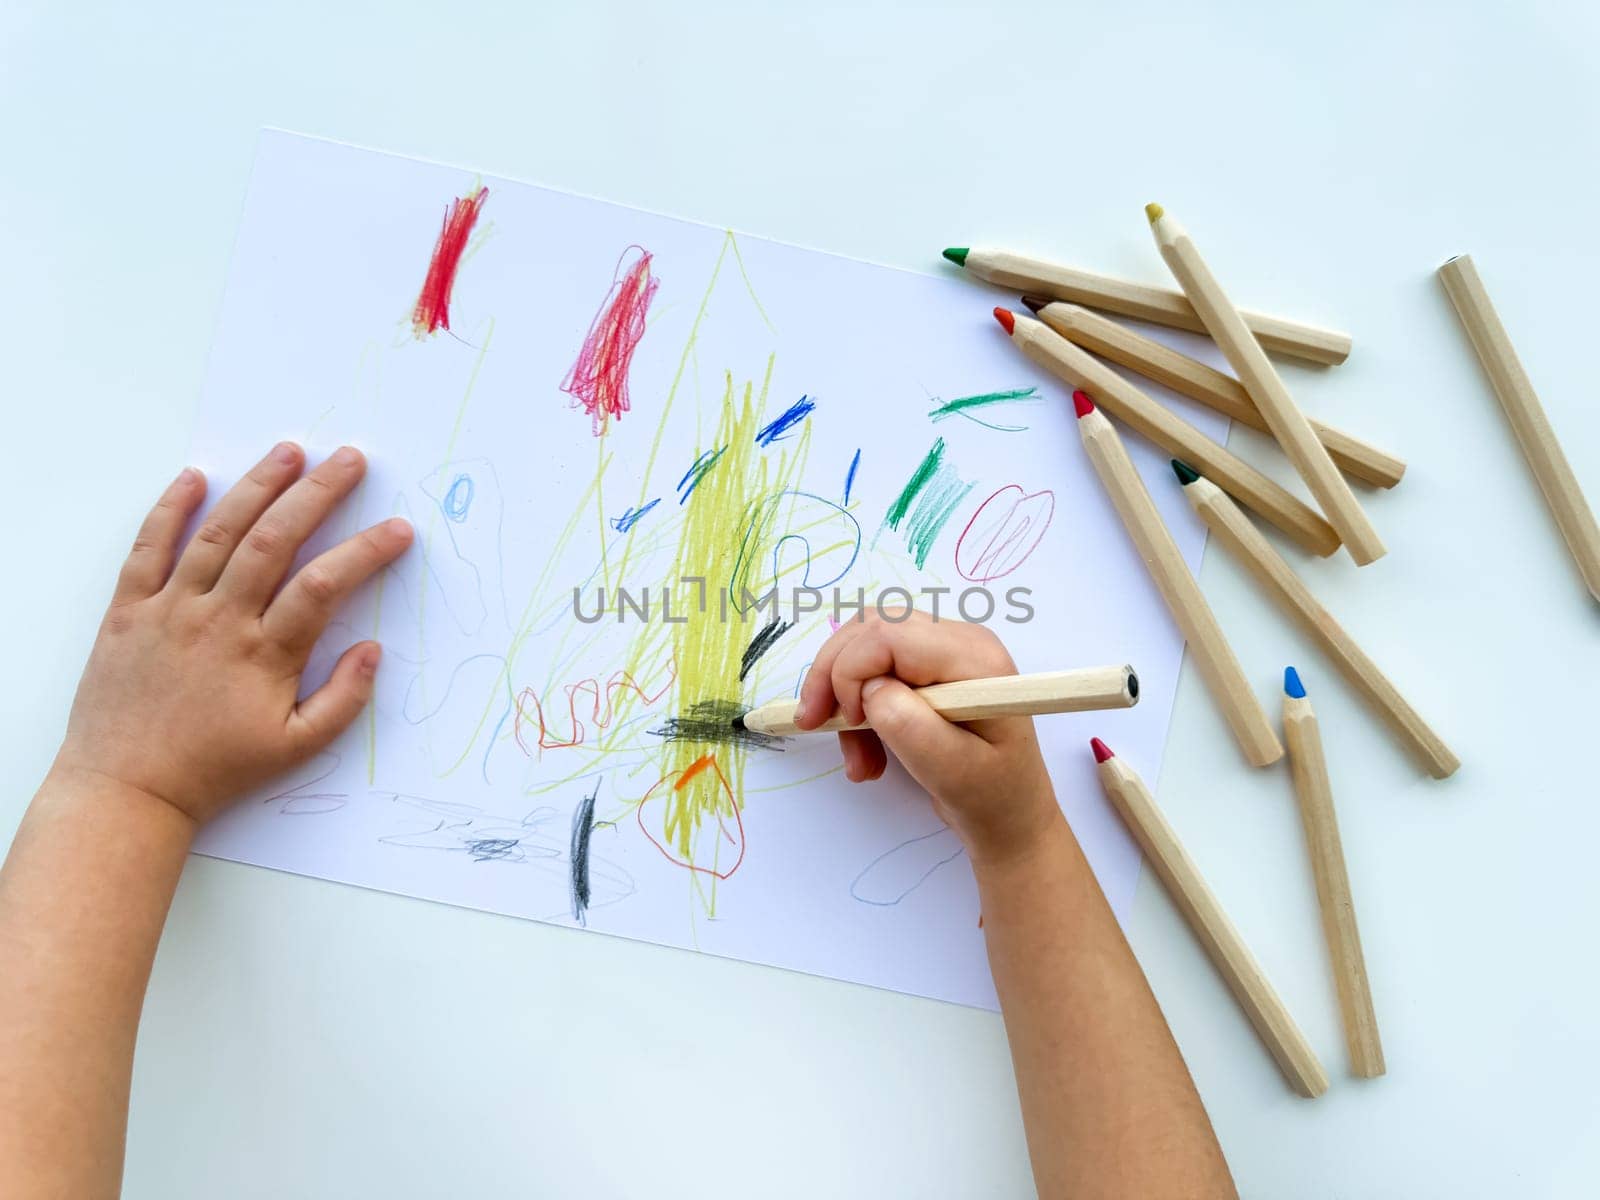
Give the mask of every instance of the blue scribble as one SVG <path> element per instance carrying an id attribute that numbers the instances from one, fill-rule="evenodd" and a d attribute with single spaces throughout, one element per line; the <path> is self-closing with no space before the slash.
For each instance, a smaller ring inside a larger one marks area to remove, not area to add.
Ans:
<path id="1" fill-rule="evenodd" d="M 660 502 L 660 498 L 656 498 L 639 508 L 630 507 L 619 517 L 614 519 L 610 522 L 614 530 L 620 533 L 626 533 L 646 514 Z"/>
<path id="2" fill-rule="evenodd" d="M 850 895 L 859 902 L 880 907 L 896 906 L 923 884 L 941 868 L 964 853 L 961 843 L 947 827 L 909 839 L 879 855 L 858 874 L 850 885 Z M 868 879 L 876 873 L 877 879 Z"/>
<path id="3" fill-rule="evenodd" d="M 689 498 L 704 477 L 726 451 L 728 447 L 723 447 L 702 453 L 695 461 L 677 484 L 677 489 L 680 494 L 679 501 L 680 507 Z"/>
<path id="4" fill-rule="evenodd" d="M 844 487 L 843 500 L 844 504 L 848 505 L 850 498 L 854 479 L 858 469 L 862 451 L 858 448 L 855 453 L 847 473 Z"/>
<path id="5" fill-rule="evenodd" d="M 466 519 L 474 496 L 475 486 L 471 476 L 463 473 L 455 476 L 440 503 L 444 515 L 453 522 L 460 523 Z"/>
<path id="6" fill-rule="evenodd" d="M 816 404 L 804 395 L 775 419 L 756 433 L 756 444 L 761 447 L 766 447 L 779 440 L 784 440 L 786 434 L 814 410 Z"/>

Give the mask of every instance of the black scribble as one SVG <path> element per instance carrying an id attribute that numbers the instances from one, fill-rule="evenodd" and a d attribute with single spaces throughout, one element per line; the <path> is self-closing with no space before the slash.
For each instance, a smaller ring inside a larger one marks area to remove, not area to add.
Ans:
<path id="1" fill-rule="evenodd" d="M 775 616 L 770 622 L 757 632 L 742 654 L 738 679 L 743 682 L 756 663 L 793 624 L 792 620 L 787 622 Z"/>
<path id="2" fill-rule="evenodd" d="M 581 800 L 573 815 L 569 859 L 573 918 L 586 926 L 586 915 L 591 896 L 591 887 L 589 875 L 589 851 L 590 837 L 594 827 L 594 812 L 601 783 L 597 781 L 593 791 Z"/>
<path id="3" fill-rule="evenodd" d="M 477 862 L 501 860 L 511 858 L 515 861 L 520 861 L 522 857 L 517 851 L 520 839 L 500 837 L 467 838 L 465 845 L 466 852 Z"/>
<path id="4" fill-rule="evenodd" d="M 669 718 L 663 726 L 648 732 L 669 742 L 688 741 L 717 745 L 782 752 L 784 738 L 737 727 L 732 722 L 750 710 L 734 701 L 714 700 L 700 701 L 691 707 L 687 716 Z"/>

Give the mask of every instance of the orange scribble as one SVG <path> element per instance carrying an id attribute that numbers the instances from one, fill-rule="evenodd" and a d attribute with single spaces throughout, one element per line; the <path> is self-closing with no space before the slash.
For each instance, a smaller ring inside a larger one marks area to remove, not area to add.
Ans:
<path id="1" fill-rule="evenodd" d="M 587 721 L 599 730 L 607 729 L 612 722 L 619 692 L 632 691 L 646 707 L 652 705 L 663 697 L 676 680 L 676 664 L 669 661 L 667 679 L 654 694 L 646 693 L 627 670 L 618 670 L 609 677 L 603 688 L 594 676 L 565 685 L 569 721 L 567 738 L 551 732 L 538 694 L 531 688 L 524 688 L 515 699 L 514 737 L 525 754 L 533 753 L 523 736 L 523 724 L 537 725 L 537 750 L 574 748 L 583 745 L 589 734 L 589 726 L 579 714 L 578 695 L 588 695 Z"/>

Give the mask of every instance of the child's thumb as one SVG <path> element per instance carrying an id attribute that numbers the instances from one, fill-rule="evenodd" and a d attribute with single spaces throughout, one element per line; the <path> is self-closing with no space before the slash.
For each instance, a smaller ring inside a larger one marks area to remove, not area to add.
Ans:
<path id="1" fill-rule="evenodd" d="M 966 733 L 940 716 L 912 689 L 898 679 L 882 675 L 863 684 L 861 695 L 867 721 L 886 747 L 927 792 L 937 792 L 946 789 L 970 753 Z"/>

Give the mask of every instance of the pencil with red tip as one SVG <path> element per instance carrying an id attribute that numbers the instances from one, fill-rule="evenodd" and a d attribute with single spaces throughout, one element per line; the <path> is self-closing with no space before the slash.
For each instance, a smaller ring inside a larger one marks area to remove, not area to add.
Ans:
<path id="1" fill-rule="evenodd" d="M 1189 653 L 1250 764 L 1261 767 L 1280 759 L 1283 748 L 1222 630 L 1110 421 L 1099 412 L 1090 396 L 1081 390 L 1073 394 L 1079 432 L 1090 460 L 1163 599 L 1185 639 Z"/>
<path id="2" fill-rule="evenodd" d="M 1327 557 L 1339 547 L 1339 536 L 1322 515 L 1292 493 L 1161 404 L 1108 365 L 1037 319 L 997 307 L 994 315 L 1013 343 L 1025 356 L 1071 386 L 1088 390 L 1108 415 L 1170 453 L 1204 465 L 1207 474 L 1232 495 L 1312 553 Z"/>
<path id="3" fill-rule="evenodd" d="M 1328 1080 L 1321 1064 L 1137 773 L 1096 737 L 1091 743 L 1102 788 L 1153 866 L 1156 873 L 1292 1088 L 1301 1095 L 1313 1099 L 1327 1090 Z"/>
<path id="4" fill-rule="evenodd" d="M 1325 940 L 1329 952 L 1352 1072 L 1362 1079 L 1384 1075 L 1385 1065 L 1354 906 L 1319 725 L 1297 670 L 1292 666 L 1285 668 L 1283 716 L 1284 732 L 1317 894 Z"/>

